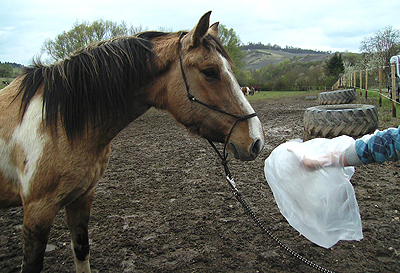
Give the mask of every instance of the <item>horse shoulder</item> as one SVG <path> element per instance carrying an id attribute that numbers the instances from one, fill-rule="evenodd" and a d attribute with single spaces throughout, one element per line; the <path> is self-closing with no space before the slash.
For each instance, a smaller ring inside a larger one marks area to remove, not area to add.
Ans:
<path id="1" fill-rule="evenodd" d="M 46 195 L 51 197 L 52 202 L 60 208 L 68 204 L 79 197 L 89 193 L 95 187 L 107 168 L 111 154 L 111 145 L 109 144 L 100 149 L 92 147 L 91 143 L 86 138 L 78 139 L 72 143 L 68 141 L 66 135 L 59 131 L 56 138 L 51 137 L 52 140 L 47 143 L 44 149 L 43 155 L 38 165 L 37 173 L 35 178 L 32 182 L 31 189 L 40 189 L 40 196 Z M 39 198 L 39 196 L 36 191 L 30 198 L 33 200 Z"/>
<path id="2" fill-rule="evenodd" d="M 21 200 L 20 196 L 21 184 L 19 178 L 20 174 L 24 172 L 25 164 L 27 160 L 23 145 L 18 139 L 22 137 L 18 135 L 24 130 L 21 131 L 20 101 L 19 97 L 15 98 L 18 86 L 18 78 L 10 85 L 4 88 L 0 92 L 0 207 L 4 207 L 21 205 Z M 33 134 L 29 131 L 22 136 L 31 142 Z M 42 115 L 40 111 L 38 115 Z"/>

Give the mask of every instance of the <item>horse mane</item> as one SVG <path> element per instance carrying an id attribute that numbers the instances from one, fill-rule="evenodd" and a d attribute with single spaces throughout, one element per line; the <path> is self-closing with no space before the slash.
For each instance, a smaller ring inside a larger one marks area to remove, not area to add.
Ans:
<path id="1" fill-rule="evenodd" d="M 67 133 L 68 138 L 72 139 L 81 133 L 89 123 L 96 125 L 111 118 L 125 119 L 130 108 L 139 89 L 144 88 L 156 75 L 155 57 L 152 51 L 152 42 L 144 34 L 139 37 L 121 37 L 92 44 L 80 49 L 65 59 L 48 66 L 36 61 L 33 65 L 27 68 L 22 75 L 23 79 L 17 95 L 22 95 L 21 110 L 23 116 L 30 102 L 41 87 L 43 87 L 43 108 L 46 124 L 50 125 L 53 129 L 56 128 L 59 115 Z"/>
<path id="2" fill-rule="evenodd" d="M 84 131 L 87 124 L 99 125 L 114 118 L 122 122 L 130 122 L 127 114 L 135 99 L 135 94 L 145 87 L 163 71 L 157 71 L 155 55 L 152 50 L 152 40 L 168 35 L 179 35 L 186 32 L 170 33 L 149 31 L 141 33 L 135 36 L 121 37 L 92 44 L 78 50 L 68 57 L 51 65 L 44 65 L 39 61 L 35 61 L 32 66 L 28 67 L 21 76 L 23 77 L 17 96 L 22 95 L 21 112 L 23 117 L 30 102 L 40 89 L 43 88 L 43 111 L 45 123 L 54 131 L 57 126 L 58 117 L 60 118 L 65 129 L 68 139 L 72 140 Z M 203 41 L 203 45 L 210 50 L 214 48 L 232 63 L 230 57 L 220 42 L 208 34 Z"/>

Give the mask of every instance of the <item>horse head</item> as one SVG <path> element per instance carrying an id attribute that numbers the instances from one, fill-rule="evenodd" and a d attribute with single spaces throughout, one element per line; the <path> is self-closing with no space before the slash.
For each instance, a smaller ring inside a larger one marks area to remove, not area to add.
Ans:
<path id="1" fill-rule="evenodd" d="M 227 150 L 233 153 L 236 158 L 242 160 L 254 160 L 262 149 L 265 142 L 265 136 L 261 122 L 256 116 L 237 122 L 237 117 L 253 114 L 254 110 L 243 94 L 232 70 L 233 62 L 218 39 L 218 23 L 209 26 L 210 11 L 201 17 L 196 27 L 189 32 L 181 35 L 179 43 L 179 58 L 172 64 L 170 73 L 174 73 L 173 79 L 167 88 L 168 104 L 167 108 L 179 122 L 186 126 L 188 130 L 203 137 L 212 142 L 226 143 Z"/>

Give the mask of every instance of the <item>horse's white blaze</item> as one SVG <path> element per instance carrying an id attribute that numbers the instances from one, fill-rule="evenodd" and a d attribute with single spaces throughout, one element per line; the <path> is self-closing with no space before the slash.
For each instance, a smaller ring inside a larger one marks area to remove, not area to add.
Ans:
<path id="1" fill-rule="evenodd" d="M 24 169 L 19 169 L 14 165 L 14 172 L 16 172 L 22 188 L 23 195 L 25 196 L 29 195 L 29 186 L 36 172 L 39 159 L 41 158 L 45 144 L 47 140 L 47 136 L 40 133 L 39 129 L 42 122 L 42 111 L 43 101 L 41 95 L 31 101 L 21 123 L 14 131 L 10 142 L 8 145 L 11 150 L 17 145 L 22 149 L 24 157 Z"/>
<path id="2" fill-rule="evenodd" d="M 223 65 L 222 67 L 223 73 L 227 73 L 229 75 L 231 84 L 234 96 L 236 97 L 239 102 L 241 107 L 246 114 L 251 114 L 255 112 L 249 102 L 246 98 L 241 90 L 240 86 L 237 81 L 233 74 L 229 68 L 229 62 L 221 55 L 223 61 Z M 253 117 L 248 120 L 249 124 L 249 133 L 250 137 L 254 139 L 254 140 L 259 139 L 263 142 L 262 147 L 264 144 L 264 136 L 263 132 L 262 125 L 258 117 Z"/>

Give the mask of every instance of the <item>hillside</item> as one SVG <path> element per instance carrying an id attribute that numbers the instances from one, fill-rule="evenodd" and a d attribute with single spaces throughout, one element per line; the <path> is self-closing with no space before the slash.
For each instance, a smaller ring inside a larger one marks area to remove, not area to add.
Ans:
<path id="1" fill-rule="evenodd" d="M 322 61 L 333 55 L 326 52 L 306 53 L 292 53 L 281 50 L 265 49 L 247 49 L 242 51 L 246 54 L 246 65 L 245 70 L 253 70 L 262 68 L 269 64 L 279 63 L 285 59 L 289 59 L 296 58 L 296 61 L 301 62 Z"/>

